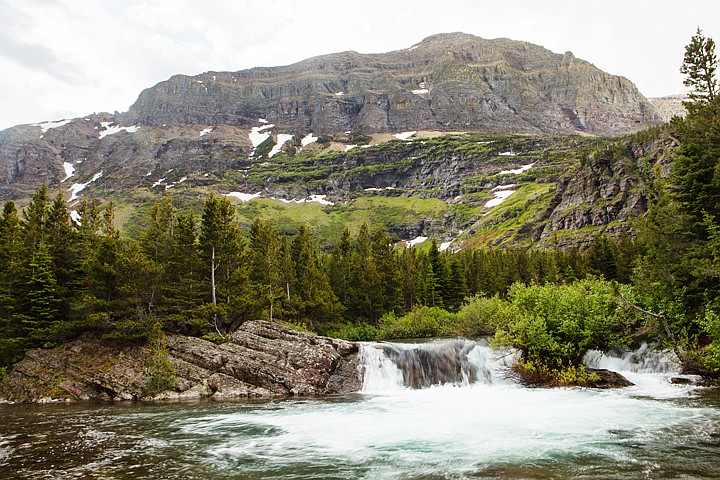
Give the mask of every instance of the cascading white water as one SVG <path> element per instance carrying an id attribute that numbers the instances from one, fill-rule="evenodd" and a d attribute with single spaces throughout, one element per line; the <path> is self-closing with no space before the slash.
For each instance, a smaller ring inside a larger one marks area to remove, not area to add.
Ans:
<path id="1" fill-rule="evenodd" d="M 415 389 L 447 384 L 466 386 L 474 384 L 487 384 L 510 383 L 504 376 L 504 372 L 510 365 L 516 356 L 511 352 L 493 350 L 486 341 L 479 342 L 463 339 L 437 340 L 421 344 L 393 343 L 372 343 L 361 345 L 361 364 L 363 380 L 362 391 L 366 393 L 376 393 L 397 391 L 409 388 Z"/>
<path id="2" fill-rule="evenodd" d="M 584 358 L 584 363 L 590 368 L 599 368 L 621 372 L 628 372 L 648 374 L 679 374 L 681 370 L 678 358 L 673 352 L 650 346 L 645 342 L 636 350 L 612 350 L 608 352 L 593 350 L 587 352 Z"/>
<path id="3" fill-rule="evenodd" d="M 323 398 L 300 398 L 268 401 L 148 404 L 11 406 L 0 405 L 0 478 L 179 478 L 212 480 L 273 478 L 292 479 L 336 478 L 341 479 L 581 478 L 592 480 L 615 478 L 720 478 L 720 393 L 667 382 L 676 371 L 665 354 L 646 347 L 637 352 L 597 353 L 587 361 L 593 366 L 613 368 L 632 378 L 637 387 L 606 390 L 575 388 L 524 388 L 505 379 L 502 370 L 515 359 L 492 350 L 486 343 L 456 340 L 414 344 L 364 344 L 361 350 L 364 364 L 364 391 L 373 394 Z"/>
<path id="4" fill-rule="evenodd" d="M 615 349 L 608 352 L 604 352 L 593 350 L 587 352 L 583 360 L 588 367 L 599 369 L 605 369 L 618 372 L 639 388 L 656 397 L 671 397 L 683 394 L 683 391 L 670 386 L 670 378 L 681 376 L 682 371 L 679 359 L 673 352 L 659 347 L 643 343 L 637 350 L 625 350 Z M 682 375 L 692 383 L 693 376 Z"/>

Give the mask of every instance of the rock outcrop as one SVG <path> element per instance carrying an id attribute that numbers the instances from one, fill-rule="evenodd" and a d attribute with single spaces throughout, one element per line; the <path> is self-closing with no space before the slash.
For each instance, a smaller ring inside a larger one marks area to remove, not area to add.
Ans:
<path id="1" fill-rule="evenodd" d="M 358 367 L 358 345 L 351 342 L 305 334 L 274 323 L 259 321 L 245 323 L 222 344 L 218 345 L 199 338 L 168 334 L 164 352 L 169 361 L 169 370 L 174 378 L 175 388 L 157 392 L 152 389 L 149 359 L 155 354 L 149 347 L 115 346 L 90 335 L 53 349 L 35 349 L 27 352 L 25 359 L 18 363 L 0 386 L 0 399 L 7 402 L 43 402 L 65 400 L 120 400 L 189 399 L 205 397 L 219 398 L 328 395 L 355 392 L 361 388 Z"/>

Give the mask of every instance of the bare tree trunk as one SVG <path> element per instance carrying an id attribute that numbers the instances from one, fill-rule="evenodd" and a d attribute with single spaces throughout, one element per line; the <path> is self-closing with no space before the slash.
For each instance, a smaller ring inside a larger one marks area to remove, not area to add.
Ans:
<path id="1" fill-rule="evenodd" d="M 216 271 L 215 262 L 215 248 L 213 244 L 211 252 L 211 291 L 212 301 L 213 305 L 217 305 L 216 298 L 215 269 Z"/>

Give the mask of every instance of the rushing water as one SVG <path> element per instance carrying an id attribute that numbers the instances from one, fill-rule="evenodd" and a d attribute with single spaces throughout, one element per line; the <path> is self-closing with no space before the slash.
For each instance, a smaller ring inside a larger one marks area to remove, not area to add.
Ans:
<path id="1" fill-rule="evenodd" d="M 295 479 L 323 478 L 354 479 L 528 478 L 537 479 L 592 478 L 720 478 L 720 397 L 715 390 L 670 384 L 669 379 L 677 374 L 672 358 L 648 350 L 607 356 L 594 351 L 586 357 L 587 364 L 621 371 L 637 386 L 619 390 L 522 388 L 503 374 L 512 357 L 510 352 L 493 352 L 487 345 L 466 341 L 452 341 L 418 345 L 388 344 L 363 346 L 364 392 L 341 398 L 279 400 L 258 402 L 136 403 L 12 406 L 0 406 L 0 478 L 67 479 L 247 479 L 272 478 Z"/>

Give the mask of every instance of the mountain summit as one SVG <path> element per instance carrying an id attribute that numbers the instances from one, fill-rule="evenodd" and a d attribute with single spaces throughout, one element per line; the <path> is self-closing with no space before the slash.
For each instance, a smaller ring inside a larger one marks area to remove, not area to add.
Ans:
<path id="1" fill-rule="evenodd" d="M 473 130 L 510 133 L 587 133 L 597 135 L 621 135 L 659 122 L 660 118 L 647 100 L 628 79 L 606 73 L 569 53 L 557 54 L 537 45 L 506 39 L 489 40 L 463 33 L 436 34 L 407 49 L 381 54 L 362 54 L 350 51 L 315 57 L 288 66 L 255 68 L 234 72 L 209 72 L 195 76 L 177 75 L 143 92 L 122 119 L 123 124 L 155 125 L 172 124 L 194 124 L 246 126 L 255 125 L 259 117 L 296 134 L 331 134 L 351 130 L 358 133 L 394 132 L 408 130 Z"/>

